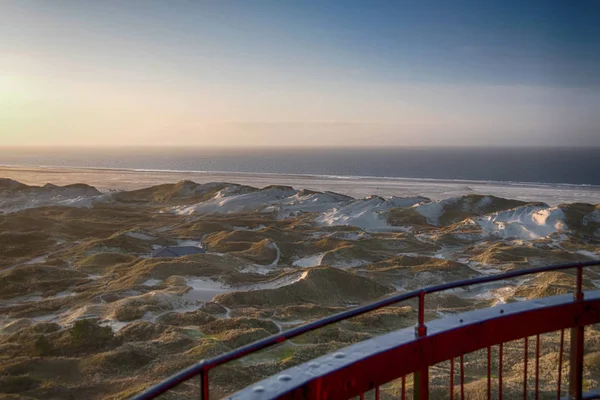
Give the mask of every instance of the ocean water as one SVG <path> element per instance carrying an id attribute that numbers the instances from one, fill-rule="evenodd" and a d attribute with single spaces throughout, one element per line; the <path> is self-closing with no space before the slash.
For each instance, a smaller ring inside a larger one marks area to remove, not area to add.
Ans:
<path id="1" fill-rule="evenodd" d="M 316 175 L 354 177 L 374 177 L 490 181 L 582 185 L 600 185 L 600 148 L 295 148 L 230 149 L 216 148 L 178 148 L 125 147 L 114 148 L 0 148 L 0 165 L 37 166 L 57 166 L 152 170 L 235 172 Z"/>

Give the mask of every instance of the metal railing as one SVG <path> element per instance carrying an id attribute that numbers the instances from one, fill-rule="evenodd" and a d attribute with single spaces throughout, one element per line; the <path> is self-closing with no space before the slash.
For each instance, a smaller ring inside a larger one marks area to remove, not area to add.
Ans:
<path id="1" fill-rule="evenodd" d="M 204 360 L 176 374 L 134 397 L 133 400 L 153 399 L 181 383 L 200 376 L 201 400 L 209 400 L 209 372 L 219 366 L 317 329 L 401 302 L 413 299 L 418 299 L 418 321 L 411 340 L 395 343 L 386 351 L 367 353 L 359 360 L 349 360 L 320 375 L 311 374 L 309 379 L 299 380 L 297 384 L 289 386 L 287 392 L 256 397 L 260 390 L 254 392 L 252 398 L 348 398 L 359 395 L 362 400 L 366 391 L 374 390 L 375 399 L 379 399 L 379 386 L 394 379 L 402 378 L 402 397 L 405 397 L 405 376 L 413 372 L 414 386 L 413 395 L 415 399 L 429 399 L 429 367 L 439 362 L 451 360 L 450 399 L 454 397 L 454 358 L 460 358 L 460 394 L 464 399 L 464 386 L 463 355 L 487 347 L 488 371 L 487 393 L 491 397 L 490 348 L 494 345 L 499 345 L 500 372 L 502 368 L 503 343 L 518 339 L 525 339 L 524 359 L 527 364 L 529 336 L 536 336 L 536 400 L 538 391 L 538 383 L 540 334 L 555 331 L 561 331 L 559 371 L 561 372 L 565 329 L 571 329 L 570 348 L 569 398 L 579 399 L 583 398 L 600 399 L 600 393 L 584 394 L 582 388 L 584 337 L 584 326 L 600 322 L 600 295 L 589 300 L 584 299 L 583 284 L 583 271 L 585 267 L 600 266 L 600 260 L 573 263 L 537 267 L 442 284 L 385 298 L 370 304 L 329 316 L 252 343 L 211 359 Z M 567 301 L 563 298 L 545 303 L 541 302 L 531 309 L 514 307 L 514 312 L 509 312 L 511 307 L 504 307 L 496 317 L 479 317 L 468 324 L 462 319 L 450 328 L 438 328 L 430 333 L 428 327 L 435 326 L 435 320 L 425 323 L 425 303 L 427 295 L 448 290 L 536 274 L 576 268 L 576 283 L 573 299 Z M 367 369 L 391 357 L 396 360 L 394 368 L 377 372 L 377 377 Z M 524 398 L 527 398 L 527 366 L 524 370 Z M 498 394 L 502 398 L 502 374 L 500 373 Z M 559 372 L 557 395 L 561 395 L 561 380 Z M 506 329 L 507 325 L 518 328 L 510 331 Z M 330 389 L 329 397 L 321 395 Z"/>

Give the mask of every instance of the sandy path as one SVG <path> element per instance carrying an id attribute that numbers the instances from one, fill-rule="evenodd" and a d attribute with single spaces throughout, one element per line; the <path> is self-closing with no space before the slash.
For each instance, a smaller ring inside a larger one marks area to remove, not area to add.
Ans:
<path id="1" fill-rule="evenodd" d="M 349 178 L 319 177 L 304 175 L 290 175 L 238 173 L 165 172 L 121 170 L 46 167 L 0 167 L 0 177 L 13 179 L 31 185 L 41 185 L 49 182 L 58 185 L 77 183 L 86 183 L 101 189 L 116 189 L 127 190 L 141 188 L 163 183 L 171 183 L 186 179 L 201 183 L 220 181 L 244 184 L 259 187 L 271 185 L 285 185 L 321 191 L 333 191 L 357 197 L 363 197 L 369 195 L 394 196 L 425 196 L 435 200 L 470 193 L 491 194 L 502 197 L 531 201 L 541 201 L 554 205 L 564 202 L 586 202 L 595 204 L 600 203 L 600 187 L 533 185 L 522 185 L 465 181 L 365 178 L 357 179 Z"/>

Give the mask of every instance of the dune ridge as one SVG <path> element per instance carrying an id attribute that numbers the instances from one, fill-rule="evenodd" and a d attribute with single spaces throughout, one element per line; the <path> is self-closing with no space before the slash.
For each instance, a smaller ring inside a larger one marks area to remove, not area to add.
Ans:
<path id="1" fill-rule="evenodd" d="M 484 194 L 459 195 L 440 200 L 410 195 L 353 197 L 331 191 L 318 191 L 275 185 L 258 188 L 243 184 L 218 182 L 200 184 L 187 180 L 132 190 L 101 191 L 86 184 L 29 186 L 10 179 L 0 179 L 0 368 L 5 371 L 0 380 L 0 392 L 25 398 L 84 397 L 94 399 L 125 398 L 187 365 L 300 324 L 396 293 L 431 285 L 543 264 L 600 258 L 600 205 L 576 202 L 551 205 Z M 414 304 L 409 302 L 299 338 L 290 344 L 227 367 L 214 384 L 217 395 L 224 395 L 264 376 L 345 345 L 414 324 Z M 543 279 L 512 281 L 493 286 L 436 295 L 427 301 L 428 319 L 522 299 L 567 292 L 574 277 L 565 271 Z M 162 246 L 195 245 L 203 243 L 209 252 L 178 258 L 151 258 L 151 251 Z M 598 275 L 587 271 L 584 280 L 586 290 L 600 287 Z M 184 389 L 183 398 L 194 396 Z"/>

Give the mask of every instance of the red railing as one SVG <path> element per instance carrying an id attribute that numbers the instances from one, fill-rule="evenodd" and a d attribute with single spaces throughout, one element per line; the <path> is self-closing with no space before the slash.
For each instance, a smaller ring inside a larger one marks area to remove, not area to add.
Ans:
<path id="1" fill-rule="evenodd" d="M 498 346 L 498 398 L 503 399 L 503 352 L 505 343 L 524 338 L 523 399 L 532 394 L 538 399 L 539 380 L 540 335 L 549 332 L 560 332 L 560 344 L 556 398 L 561 399 L 563 354 L 566 329 L 570 329 L 570 356 L 568 398 L 579 399 L 600 399 L 600 393 L 583 393 L 584 326 L 600 322 L 600 291 L 583 292 L 583 268 L 600 265 L 600 260 L 525 269 L 444 284 L 386 298 L 373 303 L 324 318 L 253 343 L 209 360 L 204 360 L 178 373 L 134 398 L 136 400 L 151 399 L 198 375 L 201 383 L 201 400 L 209 399 L 209 371 L 223 364 L 314 330 L 400 302 L 418 298 L 418 323 L 414 330 L 405 329 L 352 345 L 339 352 L 329 354 L 260 382 L 233 395 L 232 398 L 246 399 L 299 398 L 322 399 L 346 399 L 358 396 L 362 399 L 368 391 L 378 400 L 380 396 L 380 386 L 397 379 L 401 379 L 401 399 L 406 397 L 406 376 L 413 374 L 413 398 L 428 399 L 430 386 L 429 372 L 431 366 L 450 360 L 449 395 L 452 400 L 455 394 L 455 359 L 460 362 L 460 398 L 465 399 L 464 355 L 487 348 L 487 399 L 492 397 L 491 352 L 492 346 Z M 425 323 L 425 307 L 426 295 L 452 289 L 504 280 L 529 275 L 576 268 L 576 283 L 573 296 L 566 295 L 513 303 L 451 316 Z M 529 338 L 535 336 L 535 390 L 528 387 Z"/>

